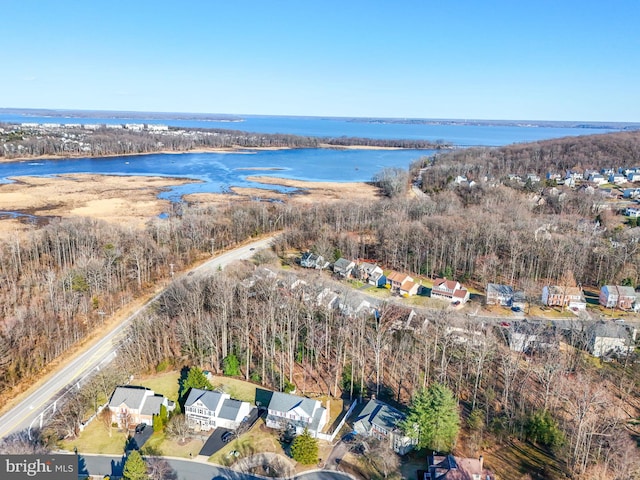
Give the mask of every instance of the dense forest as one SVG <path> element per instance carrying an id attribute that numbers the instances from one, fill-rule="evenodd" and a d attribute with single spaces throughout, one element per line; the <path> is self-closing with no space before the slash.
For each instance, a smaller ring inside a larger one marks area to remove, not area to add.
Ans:
<path id="1" fill-rule="evenodd" d="M 449 147 L 441 142 L 435 143 L 424 140 L 402 140 L 375 139 L 352 137 L 314 137 L 279 134 L 250 133 L 242 131 L 219 129 L 170 128 L 162 132 L 142 130 L 113 129 L 105 126 L 92 130 L 79 127 L 52 128 L 36 127 L 25 127 L 7 124 L 0 124 L 0 156 L 8 159 L 41 156 L 105 156 L 160 152 L 164 151 L 181 152 L 205 148 L 307 148 L 357 146 L 426 149 L 440 149 Z"/>
<path id="2" fill-rule="evenodd" d="M 638 365 L 631 362 L 595 367 L 582 352 L 580 335 L 569 340 L 557 334 L 565 347 L 545 349 L 530 357 L 509 350 L 501 330 L 474 323 L 443 310 L 418 311 L 410 320 L 406 310 L 392 303 L 380 305 L 378 316 L 349 314 L 325 308 L 316 300 L 323 288 L 336 289 L 346 302 L 350 294 L 319 274 L 304 277 L 292 269 L 276 281 L 255 264 L 265 265 L 277 273 L 282 262 L 295 266 L 295 253 L 310 249 L 333 261 L 339 257 L 376 259 L 385 269 L 396 269 L 432 277 L 445 274 L 483 286 L 486 282 L 508 283 L 524 289 L 531 302 L 539 297 L 541 287 L 571 271 L 579 283 L 596 287 L 625 280 L 638 285 L 640 254 L 633 231 L 616 220 L 615 213 L 598 207 L 607 199 L 584 191 L 569 191 L 555 203 L 539 191 L 484 181 L 474 188 L 445 182 L 435 188 L 437 178 L 448 178 L 462 160 L 484 175 L 498 176 L 493 156 L 514 167 L 528 152 L 565 166 L 634 165 L 638 134 L 625 133 L 603 139 L 598 136 L 570 140 L 584 146 L 575 151 L 595 151 L 604 146 L 629 155 L 607 160 L 595 152 L 593 165 L 579 156 L 553 157 L 568 140 L 545 143 L 545 148 L 523 145 L 479 152 L 476 159 L 469 150 L 418 162 L 411 170 L 421 173 L 425 197 L 407 197 L 409 174 L 400 175 L 404 188 L 394 188 L 390 197 L 372 198 L 368 204 L 346 202 L 304 205 L 258 202 L 213 209 L 178 203 L 168 219 L 153 219 L 142 232 L 90 220 L 57 220 L 33 233 L 0 246 L 0 303 L 3 309 L 0 336 L 0 387 L 3 396 L 33 377 L 116 310 L 169 276 L 171 263 L 178 270 L 218 250 L 271 231 L 273 224 L 282 230 L 272 251 L 259 253 L 253 261 L 207 279 L 173 282 L 152 313 L 133 322 L 122 351 L 126 367 L 152 370 L 159 366 L 196 364 L 219 372 L 231 355 L 238 360 L 244 378 L 278 389 L 291 382 L 304 392 L 351 396 L 374 394 L 405 405 L 419 388 L 437 381 L 449 386 L 460 400 L 466 418 L 475 419 L 467 425 L 469 455 L 489 433 L 493 439 L 526 438 L 550 450 L 558 462 L 544 478 L 617 479 L 634 479 L 639 467 L 633 422 L 638 418 L 640 391 Z M 532 158 L 521 171 L 530 172 L 535 163 Z M 298 275 L 307 283 L 294 289 Z M 59 435 L 70 433 L 63 421 Z M 471 168 L 454 173 L 470 175 Z M 377 183 L 390 180 L 380 174 Z"/>

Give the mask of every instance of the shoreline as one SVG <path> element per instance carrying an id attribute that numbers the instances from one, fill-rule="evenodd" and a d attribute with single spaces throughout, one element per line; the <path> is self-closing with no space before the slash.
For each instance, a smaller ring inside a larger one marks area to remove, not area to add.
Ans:
<path id="1" fill-rule="evenodd" d="M 363 145 L 354 145 L 348 146 L 324 144 L 320 144 L 315 147 L 242 147 L 238 146 L 230 147 L 212 147 L 210 148 L 202 147 L 189 150 L 178 151 L 172 150 L 162 150 L 151 152 L 128 153 L 122 154 L 88 155 L 84 154 L 72 155 L 49 155 L 29 156 L 6 158 L 8 157 L 0 157 L 0 163 L 16 163 L 30 161 L 49 160 L 72 159 L 91 158 L 95 159 L 108 158 L 140 156 L 152 155 L 156 154 L 161 155 L 198 154 L 206 153 L 251 155 L 254 151 L 304 150 L 305 149 L 324 149 L 347 150 L 417 150 L 415 149 L 407 149 L 400 147 L 383 147 Z"/>

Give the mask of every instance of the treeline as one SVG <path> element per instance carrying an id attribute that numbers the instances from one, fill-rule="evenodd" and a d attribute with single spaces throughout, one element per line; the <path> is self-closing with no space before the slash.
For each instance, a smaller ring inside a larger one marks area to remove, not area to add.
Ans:
<path id="1" fill-rule="evenodd" d="M 427 199 L 406 200 L 384 199 L 365 204 L 344 202 L 304 207 L 256 203 L 219 209 L 201 209 L 180 204 L 168 220 L 155 219 L 145 231 L 125 229 L 90 220 L 57 220 L 24 240 L 18 239 L 0 247 L 0 302 L 4 327 L 0 339 L 0 389 L 6 389 L 42 368 L 91 330 L 103 317 L 128 302 L 148 286 L 167 276 L 172 263 L 178 271 L 199 255 L 232 245 L 256 234 L 271 231 L 273 224 L 285 230 L 278 243 L 279 250 L 310 248 L 332 261 L 338 257 L 375 259 L 386 268 L 432 277 L 444 275 L 465 281 L 508 283 L 524 290 L 531 300 L 539 298 L 542 285 L 555 283 L 566 271 L 572 271 L 579 284 L 598 286 L 628 279 L 631 284 L 638 284 L 640 261 L 639 245 L 621 229 L 598 230 L 591 208 L 593 197 L 576 192 L 562 216 L 540 211 L 530 197 L 505 187 L 482 190 L 467 199 L 464 192 L 444 191 Z"/>
<path id="2" fill-rule="evenodd" d="M 579 170 L 640 166 L 640 131 L 636 131 L 563 138 L 531 143 L 517 144 L 496 148 L 477 148 L 461 149 L 437 155 L 432 167 L 422 172 L 422 182 L 425 189 L 443 186 L 458 175 L 468 176 L 469 180 L 496 179 L 505 178 L 508 174 L 523 175 L 534 173 L 543 178 L 548 172 L 564 174 L 567 170 L 574 169 Z"/>
<path id="3" fill-rule="evenodd" d="M 259 233 L 270 231 L 268 205 L 255 204 L 227 212 L 177 206 L 170 219 L 153 221 L 144 232 L 87 219 L 54 221 L 25 239 L 20 238 L 0 246 L 0 392 L 4 396 L 22 381 L 38 374 L 54 360 L 83 338 L 112 314 L 155 285 L 160 279 L 168 278 L 172 267 L 178 271 L 212 249 L 223 249 Z"/>
<path id="4" fill-rule="evenodd" d="M 52 129 L 13 127 L 7 124 L 1 124 L 6 133 L 0 134 L 0 157 L 15 158 L 42 156 L 107 156 L 168 151 L 181 152 L 204 148 L 316 148 L 323 146 L 362 146 L 425 149 L 439 149 L 447 146 L 440 143 L 435 144 L 425 140 L 393 140 L 350 137 L 316 137 L 281 134 L 266 134 L 220 129 L 179 129 L 172 127 L 166 132 L 135 131 L 102 127 L 94 131 L 80 128 L 62 128 Z"/>

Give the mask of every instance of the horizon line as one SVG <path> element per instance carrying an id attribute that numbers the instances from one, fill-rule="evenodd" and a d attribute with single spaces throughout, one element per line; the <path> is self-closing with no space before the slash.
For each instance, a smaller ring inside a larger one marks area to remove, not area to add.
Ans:
<path id="1" fill-rule="evenodd" d="M 235 113 L 207 112 L 165 111 L 130 110 L 86 109 L 35 107 L 0 107 L 0 112 L 41 112 L 64 113 L 92 113 L 117 114 L 127 114 L 176 115 L 186 115 L 203 117 L 210 116 L 216 116 L 228 118 L 259 117 L 308 118 L 381 120 L 428 121 L 459 122 L 498 122 L 521 123 L 562 123 L 634 125 L 640 125 L 640 121 L 572 120 L 516 119 L 484 118 L 458 118 L 436 117 L 380 116 L 338 115 L 317 115 L 283 114 Z"/>

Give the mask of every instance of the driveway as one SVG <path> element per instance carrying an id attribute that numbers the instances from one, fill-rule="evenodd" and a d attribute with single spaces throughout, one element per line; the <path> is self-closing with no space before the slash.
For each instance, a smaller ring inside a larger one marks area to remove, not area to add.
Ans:
<path id="1" fill-rule="evenodd" d="M 198 454 L 207 457 L 213 455 L 229 443 L 229 441 L 225 442 L 221 439 L 223 435 L 228 432 L 232 432 L 234 431 L 225 428 L 217 427 L 209 437 Z"/>
<path id="2" fill-rule="evenodd" d="M 152 426 L 148 425 L 140 432 L 136 432 L 132 438 L 127 442 L 126 451 L 133 450 L 139 450 L 146 442 L 150 438 L 154 432 Z"/>
<path id="3" fill-rule="evenodd" d="M 225 443 L 222 439 L 222 436 L 227 432 L 234 432 L 228 429 L 219 427 L 214 430 L 205 443 L 198 455 L 200 455 L 208 457 L 214 454 L 235 438 L 235 436 Z M 260 416 L 259 408 L 253 408 L 247 417 L 245 421 L 243 421 L 238 430 L 241 432 L 246 432 L 253 426 Z"/>

